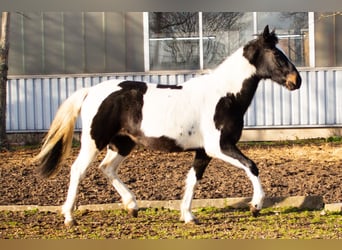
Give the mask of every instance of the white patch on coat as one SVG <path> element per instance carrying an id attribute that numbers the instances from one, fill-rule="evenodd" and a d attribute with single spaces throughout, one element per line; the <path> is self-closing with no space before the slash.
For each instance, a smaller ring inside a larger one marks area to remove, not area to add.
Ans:
<path id="1" fill-rule="evenodd" d="M 240 48 L 234 53 L 230 56 L 217 67 L 212 74 L 216 76 L 215 77 L 219 82 L 219 86 L 221 86 L 223 91 L 229 92 L 235 94 L 240 91 L 242 87 L 243 81 L 251 76 L 256 73 L 256 69 L 254 65 L 250 64 L 250 62 L 243 55 L 243 48 Z"/>
<path id="2" fill-rule="evenodd" d="M 225 96 L 228 93 L 236 94 L 241 90 L 243 81 L 251 76 L 256 72 L 256 68 L 243 56 L 243 48 L 240 48 L 213 71 L 209 74 L 194 78 L 182 84 L 183 89 L 160 89 L 155 86 L 148 85 L 148 89 L 144 97 L 144 103 L 142 111 L 143 117 L 141 129 L 146 136 L 151 137 L 157 137 L 166 136 L 176 140 L 178 145 L 186 149 L 195 148 L 204 146 L 204 141 L 203 134 L 209 134 L 217 132 L 213 120 L 216 106 L 220 98 Z"/>

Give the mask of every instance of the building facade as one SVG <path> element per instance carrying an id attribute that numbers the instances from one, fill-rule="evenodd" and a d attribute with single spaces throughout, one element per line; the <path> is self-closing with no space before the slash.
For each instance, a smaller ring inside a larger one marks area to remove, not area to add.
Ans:
<path id="1" fill-rule="evenodd" d="M 23 132 L 46 131 L 60 103 L 75 90 L 81 87 L 94 85 L 105 79 L 117 78 L 141 80 L 167 84 L 176 84 L 214 68 L 225 58 L 260 32 L 267 24 L 278 33 L 280 46 L 300 70 L 303 78 L 303 87 L 297 93 L 289 93 L 264 81 L 259 87 L 256 97 L 246 115 L 244 124 L 248 128 L 304 128 L 311 127 L 340 128 L 342 124 L 342 104 L 339 98 L 342 94 L 342 17 L 339 13 L 283 12 L 146 12 L 84 12 L 30 12 L 28 13 L 12 13 L 11 18 L 9 68 L 7 128 L 9 132 Z"/>

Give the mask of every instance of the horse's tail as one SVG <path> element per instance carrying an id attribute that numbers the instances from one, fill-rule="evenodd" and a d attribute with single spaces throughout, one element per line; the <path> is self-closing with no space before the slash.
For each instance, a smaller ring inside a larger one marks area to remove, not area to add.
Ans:
<path id="1" fill-rule="evenodd" d="M 87 95 L 89 90 L 88 88 L 84 88 L 72 94 L 67 100 L 65 100 L 62 104 L 58 110 L 47 134 L 40 152 L 34 159 L 39 165 L 40 172 L 42 176 L 47 178 L 51 177 L 57 173 L 62 163 L 67 157 L 71 149 L 72 141 L 76 120 L 80 112 L 83 102 Z"/>

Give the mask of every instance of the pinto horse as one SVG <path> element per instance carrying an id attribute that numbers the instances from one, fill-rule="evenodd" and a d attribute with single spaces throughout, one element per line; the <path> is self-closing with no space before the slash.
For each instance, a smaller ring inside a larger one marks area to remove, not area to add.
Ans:
<path id="1" fill-rule="evenodd" d="M 253 186 L 253 195 L 250 205 L 252 213 L 255 217 L 263 206 L 264 192 L 258 176 L 259 172 L 256 164 L 239 150 L 236 145 L 242 133 L 244 114 L 251 102 L 261 79 L 269 79 L 291 90 L 299 89 L 302 79 L 296 68 L 277 46 L 278 39 L 274 31 L 270 32 L 267 25 L 263 32 L 231 55 L 209 74 L 194 78 L 176 86 L 170 86 L 134 81 L 109 80 L 89 88 L 80 89 L 69 97 L 60 107 L 45 138 L 41 151 L 36 157 L 43 176 L 48 177 L 55 175 L 70 150 L 76 120 L 80 113 L 82 118 L 81 148 L 78 156 L 71 168 L 70 182 L 66 201 L 62 207 L 66 225 L 72 225 L 74 221 L 72 214 L 75 204 L 79 184 L 85 174 L 86 170 L 100 151 L 107 147 L 107 153 L 99 167 L 120 195 L 124 206 L 133 216 L 137 216 L 138 208 L 135 196 L 121 180 L 117 174 L 119 165 L 130 153 L 137 143 L 151 149 L 170 152 L 195 151 L 195 158 L 193 164 L 187 175 L 184 194 L 181 204 L 181 219 L 186 223 L 197 221 L 191 211 L 191 207 L 195 186 L 202 177 L 207 166 L 212 158 L 220 159 L 245 171 Z"/>

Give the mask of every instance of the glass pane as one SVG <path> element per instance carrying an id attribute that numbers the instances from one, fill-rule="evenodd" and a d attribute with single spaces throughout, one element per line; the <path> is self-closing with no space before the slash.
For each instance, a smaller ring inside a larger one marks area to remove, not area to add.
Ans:
<path id="1" fill-rule="evenodd" d="M 231 12 L 205 12 L 203 15 L 203 52 L 204 68 L 214 68 L 224 60 L 228 56 L 234 52 L 240 47 L 253 38 L 253 13 Z"/>
<path id="2" fill-rule="evenodd" d="M 194 40 L 179 40 L 172 39 L 168 40 L 150 40 L 150 66 L 152 70 L 172 70 L 189 69 L 193 70 L 195 69 L 199 69 L 199 43 L 198 39 Z"/>
<path id="3" fill-rule="evenodd" d="M 199 17 L 197 12 L 152 12 L 149 14 L 150 62 L 150 66 L 151 70 L 165 69 L 169 70 L 176 69 L 199 69 L 199 34 L 198 30 L 199 26 Z"/>
<path id="4" fill-rule="evenodd" d="M 315 62 L 317 67 L 327 67 L 342 66 L 342 15 L 337 12 L 316 12 L 315 15 Z"/>
<path id="5" fill-rule="evenodd" d="M 296 66 L 309 66 L 309 47 L 308 24 L 308 12 L 257 12 L 258 33 L 262 32 L 264 28 L 268 23 L 271 29 L 275 29 L 277 34 L 279 38 L 279 44 L 286 54 L 292 61 Z"/>

